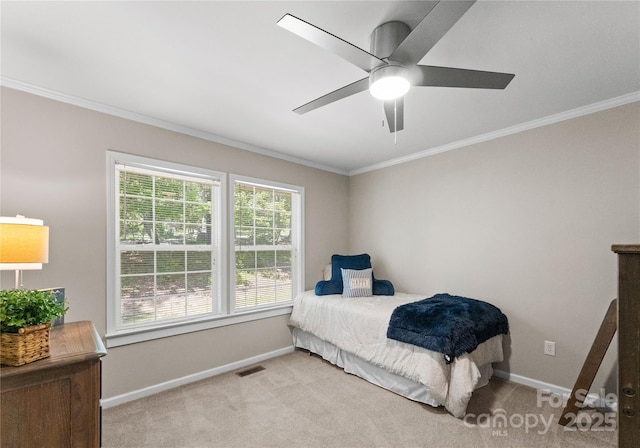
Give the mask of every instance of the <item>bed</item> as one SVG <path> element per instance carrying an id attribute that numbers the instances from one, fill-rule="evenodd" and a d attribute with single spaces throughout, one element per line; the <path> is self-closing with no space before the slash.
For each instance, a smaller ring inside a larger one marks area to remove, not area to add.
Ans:
<path id="1" fill-rule="evenodd" d="M 462 353 L 452 359 L 447 359 L 442 353 L 387 337 L 389 322 L 395 310 L 403 305 L 416 303 L 425 299 L 424 295 L 397 293 L 390 295 L 371 295 L 359 297 L 345 297 L 341 294 L 316 295 L 316 291 L 311 290 L 302 293 L 296 297 L 289 323 L 292 328 L 294 346 L 319 355 L 326 360 L 370 382 L 410 399 L 436 407 L 443 406 L 454 416 L 460 418 L 464 417 L 468 403 L 474 390 L 487 384 L 493 372 L 491 363 L 503 360 L 502 334 L 490 337 L 469 353 Z"/>

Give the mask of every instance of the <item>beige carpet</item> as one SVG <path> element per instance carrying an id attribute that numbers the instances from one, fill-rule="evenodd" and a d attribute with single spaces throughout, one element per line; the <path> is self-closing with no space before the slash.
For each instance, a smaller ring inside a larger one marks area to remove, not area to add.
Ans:
<path id="1" fill-rule="evenodd" d="M 408 400 L 346 373 L 319 358 L 301 351 L 260 363 L 265 370 L 243 377 L 228 373 L 103 411 L 103 444 L 104 448 L 163 447 L 323 447 L 431 447 L 559 447 L 616 447 L 617 431 L 588 429 L 567 431 L 557 423 L 561 410 L 546 405 L 537 408 L 537 395 L 534 389 L 495 378 L 473 394 L 466 419 L 456 419 L 441 408 L 435 408 Z"/>

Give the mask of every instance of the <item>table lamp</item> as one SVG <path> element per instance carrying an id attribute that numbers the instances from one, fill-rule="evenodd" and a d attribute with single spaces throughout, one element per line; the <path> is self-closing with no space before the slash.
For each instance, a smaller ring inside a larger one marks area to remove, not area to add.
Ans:
<path id="1" fill-rule="evenodd" d="M 15 270 L 15 290 L 22 287 L 21 270 L 42 270 L 42 263 L 48 263 L 49 228 L 43 225 L 43 220 L 33 219 L 19 215 L 15 217 L 0 217 L 0 270 Z"/>

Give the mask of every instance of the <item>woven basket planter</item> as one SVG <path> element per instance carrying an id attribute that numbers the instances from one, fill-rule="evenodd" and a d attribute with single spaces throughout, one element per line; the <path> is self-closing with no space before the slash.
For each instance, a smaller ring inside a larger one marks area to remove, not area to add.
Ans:
<path id="1" fill-rule="evenodd" d="M 20 366 L 50 356 L 50 346 L 49 344 L 51 323 L 41 325 L 21 328 L 18 333 L 0 333 L 0 363 L 9 366 Z"/>

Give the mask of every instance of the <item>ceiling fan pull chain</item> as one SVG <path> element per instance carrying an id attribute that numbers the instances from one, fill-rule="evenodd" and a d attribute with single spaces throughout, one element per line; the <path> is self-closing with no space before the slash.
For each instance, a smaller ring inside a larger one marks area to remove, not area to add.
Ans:
<path id="1" fill-rule="evenodd" d="M 397 99 L 394 99 L 394 147 L 397 143 Z"/>

